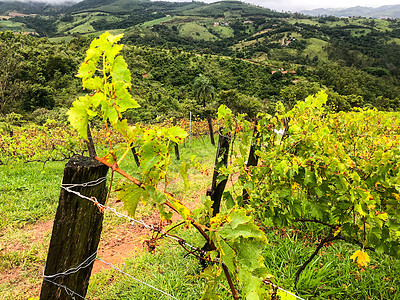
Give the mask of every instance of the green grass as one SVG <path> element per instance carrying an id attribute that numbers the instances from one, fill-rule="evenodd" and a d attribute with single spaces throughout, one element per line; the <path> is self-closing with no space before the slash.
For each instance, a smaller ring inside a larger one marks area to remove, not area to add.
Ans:
<path id="1" fill-rule="evenodd" d="M 166 240 L 161 242 L 161 246 L 157 247 L 154 253 L 147 252 L 136 258 L 130 258 L 125 260 L 124 272 L 128 273 L 138 279 L 180 299 L 200 299 L 204 286 L 204 282 L 195 277 L 201 270 L 197 259 L 192 256 L 186 256 L 187 252 L 180 247 L 175 241 Z M 96 297 L 100 299 L 170 299 L 170 298 L 114 270 L 110 270 L 94 275 L 91 279 L 88 296 L 89 298 Z M 194 236 L 186 234 L 186 239 Z M 201 242 L 199 246 L 204 245 Z"/>
<path id="2" fill-rule="evenodd" d="M 221 38 L 227 38 L 234 37 L 234 30 L 230 27 L 222 25 L 220 25 L 216 27 L 213 27 L 209 29 L 212 33 Z"/>
<path id="3" fill-rule="evenodd" d="M 299 26 L 301 26 L 301 24 L 309 25 L 316 26 L 314 25 L 319 25 L 319 22 L 316 21 L 311 19 L 289 19 L 291 20 L 287 20 L 287 22 L 293 25 L 297 23 L 298 23 Z"/>
<path id="4" fill-rule="evenodd" d="M 179 27 L 179 34 L 183 37 L 190 37 L 196 40 L 213 41 L 218 39 L 216 36 L 211 33 L 204 27 L 194 22 L 189 22 L 191 23 L 186 23 Z"/>
<path id="5" fill-rule="evenodd" d="M 44 220 L 52 217 L 56 208 L 60 191 L 60 184 L 62 176 L 62 170 L 65 162 L 48 162 L 43 170 L 43 163 L 33 163 L 6 165 L 0 166 L 0 176 L 1 180 L 0 193 L 0 229 L 7 227 L 22 226 L 28 223 L 33 223 L 39 220 Z"/>
<path id="6" fill-rule="evenodd" d="M 88 38 L 95 39 L 93 38 L 98 37 L 106 31 L 106 30 L 102 30 L 104 31 L 96 31 L 85 34 L 85 36 L 90 37 Z M 124 33 L 125 30 L 123 29 L 113 29 L 111 30 L 107 30 L 107 32 L 108 32 L 113 35 L 118 35 Z"/>
<path id="7" fill-rule="evenodd" d="M 328 42 L 315 38 L 311 38 L 308 40 L 310 43 L 306 48 L 303 53 L 304 56 L 308 55 L 310 59 L 316 56 L 321 60 L 324 61 L 328 61 L 328 54 L 326 50 L 323 48 L 327 46 Z"/>
<path id="8" fill-rule="evenodd" d="M 90 25 L 90 21 L 88 21 L 83 24 L 77 26 L 70 30 L 68 31 L 72 34 L 77 33 L 81 34 L 90 33 L 94 32 L 95 30 L 91 24 Z"/>
<path id="9" fill-rule="evenodd" d="M 174 19 L 174 17 L 168 16 L 170 17 L 165 17 L 157 19 L 150 21 L 148 21 L 140 25 L 140 26 L 145 27 L 149 27 L 168 21 Z"/>
<path id="10" fill-rule="evenodd" d="M 25 26 L 23 23 L 17 22 L 10 20 L 0 20 L 0 31 L 12 31 L 16 32 L 17 31 L 21 31 L 22 27 L 26 27 Z M 33 31 L 35 30 L 28 28 L 24 28 L 24 32 Z"/>
<path id="11" fill-rule="evenodd" d="M 360 248 L 340 241 L 334 241 L 331 246 L 323 247 L 318 254 L 301 274 L 296 291 L 293 282 L 295 274 L 300 266 L 307 260 L 316 247 L 313 241 L 316 237 L 304 239 L 300 236 L 295 234 L 294 230 L 288 229 L 282 232 L 271 228 L 267 233 L 270 245 L 265 248 L 264 257 L 267 266 L 276 279 L 276 284 L 295 292 L 306 299 L 400 299 L 400 280 L 397 274 L 400 272 L 400 261 L 385 255 L 381 255 L 368 251 L 371 259 L 370 265 L 364 269 L 359 269 L 349 256 Z"/>
<path id="12" fill-rule="evenodd" d="M 71 41 L 74 37 L 71 35 L 67 36 L 65 36 L 59 37 L 49 38 L 49 40 L 55 43 L 67 42 Z"/>
<path id="13" fill-rule="evenodd" d="M 75 14 L 73 22 L 65 22 L 57 21 L 57 27 L 58 33 L 63 34 L 67 34 L 69 35 L 75 33 L 79 33 L 84 34 L 90 32 L 94 32 L 95 30 L 91 24 L 91 22 L 104 20 L 105 18 L 102 13 L 83 13 L 81 14 Z M 115 16 L 108 15 L 106 18 L 107 20 L 108 22 L 121 20 L 122 19 Z"/>

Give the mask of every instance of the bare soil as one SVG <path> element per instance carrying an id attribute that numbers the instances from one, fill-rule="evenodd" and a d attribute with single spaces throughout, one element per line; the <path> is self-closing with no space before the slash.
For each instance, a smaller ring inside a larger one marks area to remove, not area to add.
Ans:
<path id="1" fill-rule="evenodd" d="M 40 292 L 42 271 L 45 263 L 45 257 L 44 252 L 47 251 L 53 225 L 53 220 L 42 221 L 35 224 L 27 225 L 21 229 L 11 230 L 0 232 L 0 258 L 24 251 L 30 251 L 39 245 L 41 246 L 44 257 L 38 258 L 33 264 L 31 259 L 27 265 L 24 261 L 21 265 L 0 269 L 0 285 L 7 286 L 18 286 L 18 291 L 19 295 L 23 294 L 26 299 L 33 296 L 38 296 Z M 116 266 L 122 264 L 127 257 L 135 257 L 148 250 L 145 241 L 148 240 L 152 233 L 151 231 L 138 224 L 130 224 L 126 222 L 121 224 L 108 226 L 105 223 L 98 250 L 98 257 L 111 264 Z M 167 224 L 160 224 L 160 218 L 158 212 L 154 211 L 151 215 L 142 219 L 143 222 L 149 225 L 159 226 Z M 196 207 L 202 193 L 198 192 L 193 194 L 186 204 L 190 210 Z M 91 274 L 94 274 L 112 268 L 100 261 L 95 261 Z M 122 205 L 114 203 L 110 205 L 114 207 L 119 211 L 122 211 Z M 179 221 L 180 215 L 174 214 L 172 219 L 175 222 Z M 37 274 L 37 277 L 32 278 L 32 274 Z M 0 299 L 4 299 L 0 295 Z"/>

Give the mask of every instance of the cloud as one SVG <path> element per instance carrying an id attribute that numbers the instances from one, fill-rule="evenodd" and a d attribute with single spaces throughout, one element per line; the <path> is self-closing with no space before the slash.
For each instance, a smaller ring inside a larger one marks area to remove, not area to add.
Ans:
<path id="1" fill-rule="evenodd" d="M 83 1 L 84 0 L 1 0 L 1 2 L 30 2 L 30 3 L 34 2 L 47 3 L 53 4 L 70 3 L 75 3 Z"/>

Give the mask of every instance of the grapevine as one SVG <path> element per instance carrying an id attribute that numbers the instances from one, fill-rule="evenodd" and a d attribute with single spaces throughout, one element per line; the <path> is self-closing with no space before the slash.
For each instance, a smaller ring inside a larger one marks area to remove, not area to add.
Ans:
<path id="1" fill-rule="evenodd" d="M 264 282 L 269 276 L 261 257 L 261 252 L 266 242 L 265 234 L 256 224 L 246 208 L 235 206 L 200 223 L 195 220 L 192 212 L 179 201 L 167 189 L 168 168 L 171 161 L 170 153 L 174 146 L 183 142 L 188 134 L 182 128 L 174 126 L 161 128 L 157 126 L 147 128 L 138 124 L 130 125 L 121 113 L 129 109 L 134 109 L 139 106 L 129 93 L 131 76 L 124 59 L 119 53 L 123 46 L 118 43 L 122 36 L 113 36 L 106 32 L 92 42 L 84 62 L 80 67 L 78 77 L 82 78 L 82 86 L 88 90 L 88 94 L 77 99 L 68 113 L 70 122 L 83 138 L 88 139 L 87 129 L 90 122 L 94 117 L 101 117 L 107 130 L 105 139 L 109 152 L 105 157 L 94 157 L 125 177 L 126 181 L 119 188 L 118 197 L 122 199 L 129 214 L 134 215 L 139 202 L 148 205 L 155 205 L 163 219 L 170 219 L 173 211 L 179 214 L 188 226 L 193 226 L 211 247 L 201 258 L 214 263 L 205 269 L 200 276 L 208 280 L 203 297 L 207 299 L 217 297 L 215 287 L 226 277 L 233 298 L 238 299 L 237 288 L 241 289 L 242 296 L 251 299 L 265 299 L 269 297 L 267 287 Z M 135 145 L 140 146 L 137 154 L 140 159 L 140 171 L 136 178 L 118 167 Z M 111 139 L 111 128 L 119 133 L 125 140 L 115 145 Z M 189 184 L 187 171 L 190 166 L 182 163 L 181 172 L 185 184 Z M 165 188 L 160 191 L 158 183 L 165 183 Z"/>
<path id="2" fill-rule="evenodd" d="M 399 113 L 381 112 L 374 109 L 356 109 L 348 113 L 333 113 L 326 104 L 327 96 L 323 91 L 298 103 L 291 111 L 285 112 L 282 106 L 278 107 L 279 113 L 274 117 L 267 115 L 260 115 L 256 127 L 258 134 L 254 135 L 254 125 L 240 116 L 233 120 L 227 108 L 221 107 L 219 113 L 231 130 L 241 128 L 235 131 L 242 143 L 237 148 L 237 153 L 233 155 L 235 159 L 231 169 L 226 170 L 227 175 L 239 172 L 239 179 L 248 196 L 245 206 L 253 208 L 260 221 L 265 224 L 271 222 L 276 226 L 291 226 L 298 222 L 318 224 L 325 228 L 325 236 L 313 255 L 326 243 L 335 240 L 343 240 L 361 247 L 350 257 L 361 267 L 365 267 L 369 261 L 368 250 L 400 257 L 400 225 L 399 221 L 400 181 L 400 122 Z M 251 144 L 256 146 L 257 166 L 247 166 L 245 162 L 247 149 Z M 242 203 L 242 194 L 237 193 L 232 195 L 226 195 L 227 199 L 235 199 L 236 203 Z M 301 272 L 309 259 L 296 274 L 296 282 Z"/>
<path id="3" fill-rule="evenodd" d="M 68 127 L 62 124 L 59 124 L 53 120 L 48 120 L 44 125 L 40 126 L 34 125 L 23 127 L 13 127 L 10 132 L 5 132 L 0 134 L 0 164 L 9 164 L 17 162 L 39 162 L 56 161 L 68 159 L 74 155 L 83 153 L 85 148 L 82 142 L 79 138 L 77 134 Z"/>

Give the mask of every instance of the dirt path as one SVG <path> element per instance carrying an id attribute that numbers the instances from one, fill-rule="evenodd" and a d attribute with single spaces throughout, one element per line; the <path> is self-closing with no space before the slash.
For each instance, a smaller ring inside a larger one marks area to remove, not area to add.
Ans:
<path id="1" fill-rule="evenodd" d="M 17 292 L 19 296 L 13 299 L 25 299 L 38 296 L 40 292 L 41 282 L 41 276 L 46 259 L 48 247 L 50 240 L 53 224 L 53 220 L 43 221 L 17 229 L 10 229 L 0 232 L 0 300 L 10 298 L 8 294 L 1 295 L 6 288 L 11 287 L 17 287 Z M 122 264 L 127 257 L 135 257 L 147 250 L 144 242 L 152 234 L 149 230 L 137 224 L 132 225 L 127 222 L 121 223 L 115 220 L 108 224 L 105 219 L 98 252 L 98 257 L 116 266 Z M 159 215 L 156 211 L 141 220 L 150 225 L 158 226 L 160 221 Z M 194 209 L 197 205 L 200 199 L 202 193 L 198 192 L 193 194 L 186 204 L 189 209 Z M 94 274 L 112 268 L 99 261 L 95 261 L 92 272 Z M 123 213 L 122 203 L 113 203 L 108 204 Z M 175 213 L 172 218 L 174 222 L 178 222 L 180 217 Z"/>

